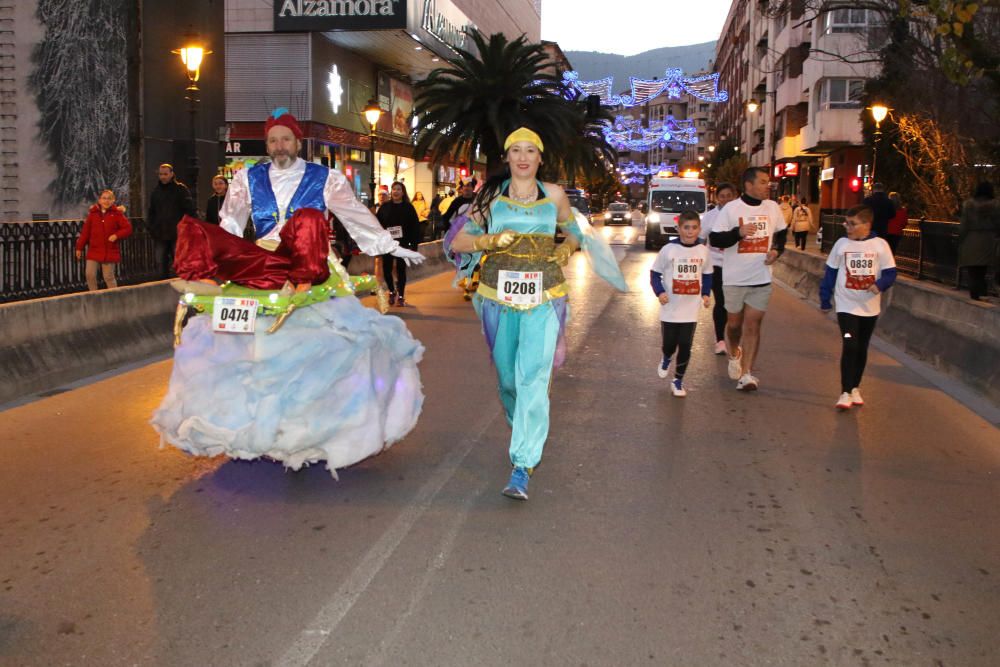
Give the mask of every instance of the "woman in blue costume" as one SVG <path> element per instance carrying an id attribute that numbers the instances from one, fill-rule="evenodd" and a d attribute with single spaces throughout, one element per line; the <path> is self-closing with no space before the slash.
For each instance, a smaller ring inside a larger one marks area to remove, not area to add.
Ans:
<path id="1" fill-rule="evenodd" d="M 544 148 L 540 135 L 527 128 L 520 128 L 507 137 L 503 145 L 508 169 L 500 176 L 491 178 L 479 192 L 467 218 L 455 222 L 456 229 L 446 240 L 446 250 L 455 257 L 461 271 L 467 274 L 482 261 L 480 283 L 472 302 L 481 321 L 497 372 L 500 396 L 512 433 L 509 454 L 513 470 L 503 494 L 513 499 L 527 500 L 529 477 L 541 459 L 549 427 L 549 387 L 553 368 L 560 366 L 565 356 L 564 330 L 568 315 L 567 288 L 562 269 L 576 249 L 582 246 L 596 271 L 618 289 L 626 290 L 625 282 L 609 247 L 594 235 L 584 219 L 575 218 L 562 187 L 536 179 Z M 557 224 L 567 233 L 565 241 L 556 247 L 555 238 Z"/>

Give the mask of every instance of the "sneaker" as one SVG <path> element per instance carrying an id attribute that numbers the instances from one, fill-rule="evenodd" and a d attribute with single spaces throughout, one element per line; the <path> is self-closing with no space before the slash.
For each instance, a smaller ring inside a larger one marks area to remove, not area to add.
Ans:
<path id="1" fill-rule="evenodd" d="M 856 386 L 850 393 L 851 403 L 855 406 L 864 406 L 864 401 L 862 397 L 858 388 Z"/>
<path id="2" fill-rule="evenodd" d="M 728 375 L 730 379 L 735 380 L 741 379 L 742 369 L 741 361 L 742 351 L 738 346 L 736 356 L 730 356 L 728 360 Z"/>
<path id="3" fill-rule="evenodd" d="M 687 393 L 682 384 L 682 380 L 675 378 L 671 384 L 671 391 L 674 397 L 685 397 Z"/>
<path id="4" fill-rule="evenodd" d="M 395 305 L 397 297 L 395 292 L 390 292 L 389 295 L 389 305 Z"/>
<path id="5" fill-rule="evenodd" d="M 527 488 L 528 490 L 529 474 L 526 468 L 520 467 L 514 467 L 509 482 L 502 492 L 503 495 L 513 499 L 524 500 L 528 499 Z"/>
<path id="6" fill-rule="evenodd" d="M 404 297 L 401 295 L 397 298 L 396 305 L 399 307 L 405 307 L 408 305 L 407 304 Z"/>
<path id="7" fill-rule="evenodd" d="M 747 372 L 739 378 L 737 385 L 737 389 L 741 391 L 754 391 L 758 389 L 758 379 Z"/>
<path id="8" fill-rule="evenodd" d="M 657 373 L 659 378 L 664 379 L 668 377 L 668 368 L 670 364 L 671 360 L 670 358 L 662 358 L 660 363 L 658 364 Z"/>
<path id="9" fill-rule="evenodd" d="M 835 407 L 839 410 L 843 411 L 851 409 L 852 404 L 852 397 L 850 393 L 844 392 L 840 395 Z"/>
<path id="10" fill-rule="evenodd" d="M 725 354 L 727 350 L 725 341 L 723 340 L 721 341 L 717 341 L 714 348 L 714 354 L 719 355 Z"/>

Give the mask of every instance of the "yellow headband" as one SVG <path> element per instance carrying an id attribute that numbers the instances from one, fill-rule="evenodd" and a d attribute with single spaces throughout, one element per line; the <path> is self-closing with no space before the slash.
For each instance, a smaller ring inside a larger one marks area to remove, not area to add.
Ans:
<path id="1" fill-rule="evenodd" d="M 531 143 L 537 147 L 539 151 L 544 152 L 543 144 L 539 135 L 526 127 L 522 127 L 509 134 L 504 143 L 504 151 L 508 150 L 515 142 L 524 141 Z"/>

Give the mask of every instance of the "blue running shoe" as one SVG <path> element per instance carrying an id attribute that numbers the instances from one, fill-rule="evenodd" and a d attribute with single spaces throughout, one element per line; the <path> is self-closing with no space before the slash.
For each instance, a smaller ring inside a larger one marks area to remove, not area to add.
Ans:
<path id="1" fill-rule="evenodd" d="M 512 499 L 527 500 L 529 496 L 527 492 L 529 479 L 529 474 L 526 468 L 520 467 L 514 467 L 508 485 L 503 489 L 502 494 Z"/>
<path id="2" fill-rule="evenodd" d="M 668 376 L 668 369 L 670 365 L 671 361 L 671 357 L 663 357 L 657 369 L 657 373 L 659 378 L 664 379 Z"/>

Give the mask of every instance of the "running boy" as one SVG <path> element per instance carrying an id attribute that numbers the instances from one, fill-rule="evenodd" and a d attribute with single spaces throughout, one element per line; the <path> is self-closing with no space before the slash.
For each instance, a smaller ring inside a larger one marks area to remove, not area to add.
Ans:
<path id="1" fill-rule="evenodd" d="M 867 352 L 880 310 L 880 293 L 891 287 L 896 278 L 896 269 L 892 253 L 887 241 L 872 234 L 873 209 L 865 205 L 852 208 L 848 211 L 845 222 L 847 236 L 838 240 L 829 254 L 825 275 L 820 287 L 820 307 L 825 312 L 832 310 L 831 295 L 836 299 L 837 318 L 842 337 L 841 376 L 842 393 L 836 404 L 836 409 L 845 410 L 865 404 L 858 389 L 867 360 Z"/>
<path id="2" fill-rule="evenodd" d="M 679 237 L 662 248 L 654 261 L 651 270 L 651 285 L 661 305 L 660 312 L 663 356 L 657 370 L 659 378 L 666 378 L 673 354 L 677 352 L 676 364 L 671 389 L 674 396 L 686 397 L 683 381 L 690 355 L 698 314 L 699 304 L 708 309 L 712 283 L 713 268 L 708 247 L 699 241 L 700 221 L 698 213 L 692 210 L 686 210 L 679 215 L 678 224 Z"/>

